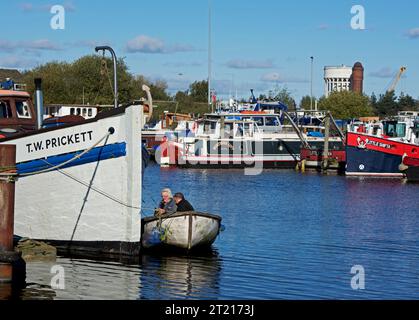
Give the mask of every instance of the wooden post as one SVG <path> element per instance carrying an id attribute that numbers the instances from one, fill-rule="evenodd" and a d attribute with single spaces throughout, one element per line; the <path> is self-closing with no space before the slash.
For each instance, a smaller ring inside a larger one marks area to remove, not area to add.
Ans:
<path id="1" fill-rule="evenodd" d="M 325 138 L 324 143 L 323 156 L 322 165 L 323 173 L 327 173 L 329 162 L 329 146 L 330 126 L 330 117 L 328 116 L 326 116 L 325 121 Z"/>
<path id="2" fill-rule="evenodd" d="M 15 184 L 13 180 L 8 180 L 7 173 L 13 173 L 16 162 L 16 145 L 0 145 L 0 173 L 2 173 L 0 184 L 0 282 L 10 282 L 12 279 L 12 265 L 11 265 L 13 253 L 13 241 L 14 219 Z"/>

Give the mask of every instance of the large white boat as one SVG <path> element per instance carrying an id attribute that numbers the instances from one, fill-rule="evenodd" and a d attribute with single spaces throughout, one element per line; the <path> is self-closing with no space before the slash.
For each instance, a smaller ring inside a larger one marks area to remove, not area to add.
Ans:
<path id="1" fill-rule="evenodd" d="M 142 147 L 141 143 L 142 105 L 131 105 L 117 108 L 98 114 L 95 118 L 56 127 L 40 128 L 42 121 L 42 94 L 38 80 L 36 98 L 38 111 L 35 113 L 27 93 L 0 92 L 2 96 L 1 106 L 9 117 L 0 121 L 0 131 L 14 133 L 0 136 L 0 144 L 16 145 L 15 226 L 15 235 L 22 237 L 44 241 L 71 252 L 106 253 L 128 255 L 138 254 L 140 249 L 141 227 Z M 24 125 L 30 126 L 32 130 L 19 130 Z M 32 127 L 37 121 L 39 130 Z M 10 174 L 4 171 L 0 175 L 6 176 Z"/>
<path id="2" fill-rule="evenodd" d="M 314 130 L 321 131 L 322 127 L 305 127 L 306 132 L 300 130 L 296 127 L 283 125 L 282 115 L 266 112 L 256 112 L 252 111 L 234 114 L 209 114 L 202 120 L 197 123 L 196 133 L 178 137 L 177 141 L 168 143 L 168 153 L 172 163 L 182 167 L 215 167 L 219 168 L 244 167 L 253 167 L 261 164 L 265 168 L 294 168 L 300 159 L 300 150 L 304 139 L 312 146 L 325 144 L 323 137 L 309 133 Z M 330 145 L 342 143 L 341 138 L 330 138 Z"/>

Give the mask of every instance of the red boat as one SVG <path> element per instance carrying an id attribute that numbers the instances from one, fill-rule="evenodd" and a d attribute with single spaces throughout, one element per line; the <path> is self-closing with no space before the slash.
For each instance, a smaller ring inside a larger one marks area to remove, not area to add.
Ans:
<path id="1" fill-rule="evenodd" d="M 357 176 L 386 176 L 403 177 L 404 175 L 399 168 L 402 163 L 403 157 L 408 157 L 414 159 L 419 159 L 419 146 L 418 142 L 419 136 L 419 121 L 404 121 L 392 120 L 365 126 L 362 125 L 347 132 L 347 138 L 346 157 L 347 163 L 346 174 Z"/>
<path id="2" fill-rule="evenodd" d="M 403 164 L 402 168 L 403 170 L 406 174 L 408 181 L 417 182 L 419 182 L 419 158 L 408 157 L 404 157 L 403 160 Z"/>

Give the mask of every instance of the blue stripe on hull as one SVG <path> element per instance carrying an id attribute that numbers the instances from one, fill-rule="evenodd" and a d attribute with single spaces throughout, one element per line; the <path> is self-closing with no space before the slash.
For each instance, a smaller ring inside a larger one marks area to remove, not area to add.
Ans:
<path id="1" fill-rule="evenodd" d="M 80 158 L 59 169 L 62 169 L 77 166 L 93 162 L 115 158 L 122 157 L 126 155 L 126 143 L 119 143 L 95 148 Z M 22 163 L 17 164 L 17 169 L 19 174 L 29 173 L 38 171 L 50 168 L 61 164 L 73 158 L 84 151 L 85 150 L 80 151 L 66 154 L 49 157 L 45 159 L 40 159 Z"/>
<path id="2" fill-rule="evenodd" d="M 396 174 L 400 173 L 399 166 L 402 162 L 402 157 L 381 152 L 353 147 L 348 146 L 346 149 L 347 164 L 346 173 L 371 174 Z"/>

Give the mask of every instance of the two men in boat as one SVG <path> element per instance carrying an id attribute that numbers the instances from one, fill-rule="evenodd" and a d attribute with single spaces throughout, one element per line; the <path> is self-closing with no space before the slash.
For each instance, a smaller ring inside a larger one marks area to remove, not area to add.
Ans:
<path id="1" fill-rule="evenodd" d="M 170 189 L 166 188 L 167 189 L 163 189 L 161 193 L 162 201 L 161 201 L 158 209 L 156 209 L 155 215 L 157 216 L 168 215 L 173 214 L 177 212 L 181 212 L 194 211 L 194 209 L 191 204 L 187 201 L 182 193 L 176 193 L 173 197 Z"/>

